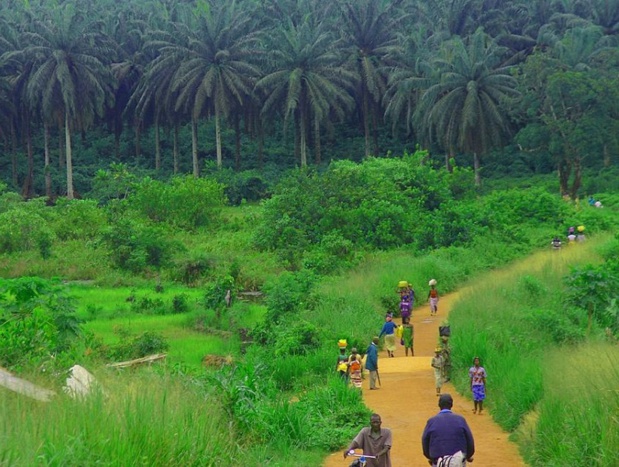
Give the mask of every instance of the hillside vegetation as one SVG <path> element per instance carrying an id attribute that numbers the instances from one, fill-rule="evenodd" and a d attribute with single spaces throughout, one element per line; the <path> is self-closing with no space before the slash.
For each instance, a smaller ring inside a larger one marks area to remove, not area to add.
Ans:
<path id="1" fill-rule="evenodd" d="M 210 178 L 179 177 L 168 184 L 146 178 L 131 180 L 122 199 L 61 201 L 52 207 L 37 199 L 26 202 L 6 189 L 0 196 L 0 365 L 59 393 L 53 403 L 43 404 L 0 390 L 3 414 L 0 462 L 10 465 L 115 463 L 134 458 L 137 465 L 241 465 L 249 459 L 275 466 L 317 465 L 327 451 L 339 449 L 368 420 L 359 393 L 344 387 L 335 375 L 335 343 L 342 338 L 363 350 L 379 328 L 386 310 L 397 308 L 396 283 L 404 278 L 422 291 L 430 276 L 440 280 L 442 294 L 461 287 L 481 274 L 550 247 L 550 240 L 571 225 L 584 225 L 589 240 L 542 260 L 532 259 L 503 282 L 495 280 L 474 295 L 475 306 L 463 302 L 452 315 L 455 374 L 468 367 L 472 354 L 483 354 L 493 376 L 492 414 L 506 429 L 516 432 L 535 414 L 533 429 L 520 435 L 532 448 L 530 462 L 551 464 L 569 451 L 562 445 L 550 449 L 557 437 L 546 417 L 563 415 L 552 423 L 579 431 L 589 426 L 569 424 L 580 414 L 555 406 L 578 392 L 566 391 L 551 399 L 554 375 L 579 361 L 553 358 L 565 349 L 581 349 L 583 354 L 617 335 L 616 293 L 618 240 L 610 232 L 617 220 L 616 195 L 600 193 L 605 209 L 569 202 L 542 188 L 497 189 L 481 197 L 472 185 L 473 172 L 457 167 L 452 171 L 434 167 L 423 152 L 386 159 L 368 159 L 362 163 L 334 162 L 323 172 L 302 170 L 290 172 L 260 205 L 245 203 L 233 208 L 226 204 L 225 186 Z M 92 370 L 101 384 L 102 393 L 78 402 L 61 393 L 67 369 L 76 362 Z M 103 364 L 162 351 L 169 352 L 168 364 L 117 373 Z M 610 435 L 581 456 L 584 465 L 603 461 L 617 431 L 611 420 L 604 430 Z M 584 410 L 603 405 L 592 385 Z M 247 302 L 247 291 L 262 293 L 258 302 Z M 608 347 L 609 365 L 614 361 L 613 347 Z M 228 289 L 232 300 L 228 308 L 225 299 Z"/>

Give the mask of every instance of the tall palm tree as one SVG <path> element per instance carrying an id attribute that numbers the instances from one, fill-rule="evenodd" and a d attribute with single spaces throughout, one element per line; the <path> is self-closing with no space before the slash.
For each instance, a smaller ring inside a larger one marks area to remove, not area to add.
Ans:
<path id="1" fill-rule="evenodd" d="M 431 84 L 422 96 L 416 115 L 418 124 L 430 139 L 437 142 L 451 154 L 458 151 L 474 155 L 475 183 L 480 186 L 480 156 L 503 143 L 510 132 L 510 123 L 505 113 L 501 109 L 502 101 L 517 97 L 516 80 L 510 73 L 510 67 L 504 66 L 501 61 L 503 50 L 496 45 L 480 28 L 469 40 L 468 45 L 458 37 L 445 44 L 440 57 L 435 60 L 436 73 L 430 77 Z"/>
<path id="2" fill-rule="evenodd" d="M 245 98 L 250 95 L 260 71 L 253 63 L 255 55 L 254 43 L 257 37 L 257 24 L 250 11 L 239 6 L 235 0 L 217 5 L 214 1 L 200 15 L 195 29 L 190 37 L 188 45 L 182 48 L 163 49 L 162 53 L 176 54 L 180 59 L 180 64 L 174 76 L 172 88 L 178 95 L 175 108 L 190 114 L 194 126 L 201 115 L 213 115 L 215 120 L 217 164 L 218 169 L 222 166 L 221 120 L 227 118 L 235 103 L 242 104 Z M 199 174 L 196 156 L 194 160 L 194 176 Z"/>
<path id="3" fill-rule="evenodd" d="M 84 131 L 91 125 L 96 117 L 103 117 L 105 106 L 111 103 L 113 96 L 113 78 L 104 58 L 112 56 L 112 49 L 105 40 L 82 15 L 75 12 L 70 3 L 52 12 L 54 16 L 47 21 L 38 21 L 36 32 L 29 33 L 26 37 L 28 44 L 22 53 L 34 68 L 27 85 L 27 94 L 33 108 L 39 111 L 44 121 L 51 124 L 58 122 L 64 127 L 66 152 L 67 198 L 74 199 L 72 152 L 71 138 L 73 130 Z"/>
<path id="4" fill-rule="evenodd" d="M 397 1 L 393 2 L 380 0 L 357 0 L 343 2 L 341 18 L 341 45 L 349 58 L 348 65 L 357 76 L 357 89 L 356 93 L 363 122 L 365 141 L 365 155 L 369 156 L 372 152 L 378 152 L 378 145 L 375 137 L 372 151 L 370 140 L 371 125 L 375 133 L 377 117 L 383 114 L 381 103 L 386 92 L 387 82 L 385 71 L 391 63 L 390 58 L 398 56 L 398 42 L 396 32 L 407 17 L 399 8 L 401 2 Z"/>
<path id="5" fill-rule="evenodd" d="M 332 113 L 336 117 L 343 118 L 347 109 L 352 107 L 353 100 L 350 94 L 354 80 L 354 75 L 342 67 L 342 60 L 337 50 L 333 48 L 333 38 L 330 33 L 315 24 L 309 18 L 299 25 L 294 25 L 290 20 L 284 28 L 273 31 L 271 38 L 273 44 L 266 58 L 273 66 L 256 84 L 257 91 L 265 94 L 262 114 L 270 114 L 274 111 L 281 111 L 285 121 L 293 120 L 300 151 L 300 162 L 303 167 L 307 166 L 308 134 L 311 124 L 318 125 Z"/>

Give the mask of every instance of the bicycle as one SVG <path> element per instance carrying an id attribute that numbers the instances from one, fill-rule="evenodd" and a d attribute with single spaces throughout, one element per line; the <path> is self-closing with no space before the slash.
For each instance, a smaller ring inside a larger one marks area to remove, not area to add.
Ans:
<path id="1" fill-rule="evenodd" d="M 356 457 L 359 459 L 354 460 L 352 464 L 350 464 L 350 467 L 365 467 L 367 464 L 367 459 L 376 459 L 376 456 L 372 456 L 363 454 L 357 454 L 354 450 L 350 450 L 347 454 L 347 456 L 352 457 Z"/>

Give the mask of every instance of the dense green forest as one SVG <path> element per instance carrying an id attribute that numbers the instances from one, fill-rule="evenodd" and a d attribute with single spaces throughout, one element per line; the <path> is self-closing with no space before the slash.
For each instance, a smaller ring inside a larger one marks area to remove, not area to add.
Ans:
<path id="1" fill-rule="evenodd" d="M 463 375 L 472 355 L 483 354 L 498 381 L 487 409 L 503 428 L 515 434 L 530 465 L 609 465 L 615 460 L 619 428 L 608 412 L 617 413 L 619 241 L 616 231 L 619 202 L 619 0 L 370 0 L 319 2 L 312 0 L 123 0 L 5 0 L 0 7 L 0 366 L 58 393 L 52 405 L 0 390 L 0 465 L 119 465 L 133 458 L 136 465 L 245 465 L 250 459 L 263 466 L 318 465 L 327 453 L 342 448 L 368 419 L 360 394 L 343 386 L 332 370 L 334 343 L 343 338 L 363 350 L 383 321 L 385 310 L 398 311 L 394 285 L 403 278 L 420 287 L 435 276 L 446 294 L 522 257 L 527 260 L 505 278 L 494 277 L 482 295 L 466 296 L 452 314 L 454 371 Z M 69 368 L 77 362 L 92 370 L 105 390 L 86 400 L 72 400 L 62 389 Z M 106 364 L 165 351 L 167 363 L 129 372 L 110 369 Z M 554 235 L 563 237 L 568 226 L 584 226 L 588 241 L 545 254 Z M 603 210 L 581 201 L 590 194 L 603 203 Z M 465 391 L 466 380 L 455 377 L 456 387 Z"/>
<path id="2" fill-rule="evenodd" d="M 0 174 L 9 187 L 27 197 L 88 196 L 110 168 L 122 163 L 154 178 L 168 178 L 170 174 L 218 172 L 221 178 L 232 177 L 224 169 L 247 172 L 243 180 L 264 192 L 282 169 L 308 165 L 321 166 L 335 159 L 396 154 L 421 148 L 429 149 L 430 157 L 449 168 L 455 162 L 473 167 L 477 185 L 483 176 L 559 172 L 558 192 L 572 196 L 611 189 L 619 148 L 619 52 L 619 0 L 397 0 L 338 0 L 326 3 L 309 0 L 220 1 L 6 0 L 0 8 Z M 592 172 L 592 186 L 582 188 L 582 172 Z"/>

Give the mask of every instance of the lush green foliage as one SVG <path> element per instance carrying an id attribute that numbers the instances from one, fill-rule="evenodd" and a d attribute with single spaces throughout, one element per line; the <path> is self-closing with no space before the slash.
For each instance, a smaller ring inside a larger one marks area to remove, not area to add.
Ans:
<path id="1" fill-rule="evenodd" d="M 67 361 L 63 358 L 63 353 L 70 350 L 73 342 L 81 332 L 75 313 L 74 304 L 70 301 L 57 281 L 49 281 L 35 277 L 24 277 L 19 279 L 0 281 L 0 365 L 9 368 L 17 368 L 52 365 L 64 365 Z"/>

